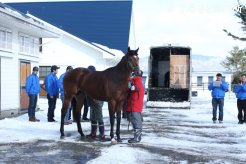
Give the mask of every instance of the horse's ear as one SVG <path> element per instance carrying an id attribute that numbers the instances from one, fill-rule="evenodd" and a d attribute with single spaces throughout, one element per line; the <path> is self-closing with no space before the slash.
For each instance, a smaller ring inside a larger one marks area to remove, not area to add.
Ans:
<path id="1" fill-rule="evenodd" d="M 128 48 L 128 52 L 132 51 L 131 50 L 129 46 Z"/>
<path id="2" fill-rule="evenodd" d="M 136 54 L 138 54 L 139 46 L 135 51 Z"/>

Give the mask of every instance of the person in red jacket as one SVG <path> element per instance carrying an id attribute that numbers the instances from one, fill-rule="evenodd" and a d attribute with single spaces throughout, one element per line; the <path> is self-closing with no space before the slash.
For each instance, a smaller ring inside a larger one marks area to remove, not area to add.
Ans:
<path id="1" fill-rule="evenodd" d="M 128 140 L 129 143 L 134 143 L 139 142 L 141 141 L 142 129 L 142 115 L 141 115 L 143 107 L 144 91 L 144 87 L 142 81 L 142 71 L 140 71 L 134 73 L 132 78 L 130 78 L 131 85 L 129 87 L 129 92 L 127 98 L 126 111 L 130 113 L 131 113 L 131 121 L 134 131 L 134 137 Z"/>

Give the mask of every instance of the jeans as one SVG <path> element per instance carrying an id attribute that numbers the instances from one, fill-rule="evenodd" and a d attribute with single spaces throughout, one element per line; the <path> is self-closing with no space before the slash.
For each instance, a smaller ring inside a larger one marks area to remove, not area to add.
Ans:
<path id="1" fill-rule="evenodd" d="M 48 121 L 53 121 L 54 119 L 54 113 L 56 106 L 56 104 L 57 96 L 53 96 L 53 98 L 50 98 L 52 97 L 48 94 L 47 93 L 48 105 L 48 112 L 47 117 L 48 115 Z"/>
<path id="2" fill-rule="evenodd" d="M 29 119 L 31 117 L 35 117 L 35 111 L 37 103 L 37 97 L 39 97 L 35 94 L 28 94 L 29 98 L 29 102 L 28 113 Z"/>
<path id="3" fill-rule="evenodd" d="M 224 102 L 224 98 L 213 98 L 212 101 L 213 112 L 213 116 L 212 120 L 214 121 L 217 120 L 217 106 L 219 106 L 219 116 L 218 120 L 221 121 L 223 121 L 223 112 Z"/>
<path id="4" fill-rule="evenodd" d="M 140 112 L 132 112 L 131 115 L 131 119 L 132 125 L 134 129 L 142 129 L 142 116 Z"/>
<path id="5" fill-rule="evenodd" d="M 64 116 L 64 121 L 67 121 L 71 119 L 71 112 L 72 108 L 71 103 L 70 101 L 65 117 Z M 63 105 L 64 102 L 64 95 L 61 95 L 61 99 Z"/>

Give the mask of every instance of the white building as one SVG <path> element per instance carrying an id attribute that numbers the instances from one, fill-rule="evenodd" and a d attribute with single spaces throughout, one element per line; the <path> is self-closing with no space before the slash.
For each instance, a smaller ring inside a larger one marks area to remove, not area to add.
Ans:
<path id="1" fill-rule="evenodd" d="M 223 78 L 229 85 L 229 91 L 231 91 L 232 74 L 231 72 L 223 72 L 207 71 L 193 71 L 192 74 L 192 90 L 208 90 L 208 85 L 211 81 L 215 81 L 216 79 L 216 75 L 217 73 L 221 73 Z"/>
<path id="2" fill-rule="evenodd" d="M 27 111 L 28 103 L 28 97 L 25 91 L 25 84 L 26 78 L 31 72 L 32 67 L 38 65 L 40 52 L 39 46 L 41 38 L 54 38 L 59 37 L 60 34 L 55 29 L 48 27 L 42 23 L 23 14 L 1 3 L 0 4 L 0 118 L 3 118 L 7 116 L 15 115 L 19 113 Z"/>

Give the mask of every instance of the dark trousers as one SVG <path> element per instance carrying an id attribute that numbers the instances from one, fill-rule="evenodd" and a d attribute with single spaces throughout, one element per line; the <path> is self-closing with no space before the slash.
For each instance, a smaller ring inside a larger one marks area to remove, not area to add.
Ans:
<path id="1" fill-rule="evenodd" d="M 56 104 L 57 96 L 53 96 L 53 98 L 51 98 L 49 94 L 47 94 L 48 104 L 48 112 L 47 117 L 48 115 L 48 121 L 53 121 L 54 119 L 54 113 L 56 106 Z"/>
<path id="2" fill-rule="evenodd" d="M 31 94 L 27 95 L 29 96 L 29 102 L 28 113 L 29 119 L 31 117 L 35 117 L 35 111 L 37 103 L 37 97 L 39 97 L 35 94 Z"/>
<path id="3" fill-rule="evenodd" d="M 218 120 L 221 121 L 223 121 L 223 112 L 224 102 L 224 98 L 213 98 L 212 101 L 213 112 L 213 116 L 212 120 L 214 121 L 217 120 L 217 106 L 219 106 L 219 116 Z"/>
<path id="4" fill-rule="evenodd" d="M 88 110 L 89 106 L 88 108 L 88 104 L 86 96 L 85 95 L 84 102 L 84 106 L 83 119 L 86 119 L 87 118 Z"/>
<path id="5" fill-rule="evenodd" d="M 237 102 L 238 114 L 238 118 L 239 122 L 244 122 L 242 121 L 246 122 L 246 100 L 242 100 L 238 99 Z"/>

